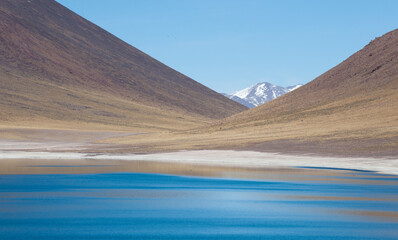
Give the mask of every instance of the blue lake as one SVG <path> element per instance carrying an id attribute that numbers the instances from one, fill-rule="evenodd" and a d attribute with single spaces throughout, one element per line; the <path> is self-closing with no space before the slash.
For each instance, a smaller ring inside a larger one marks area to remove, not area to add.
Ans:
<path id="1" fill-rule="evenodd" d="M 0 175 L 0 239 L 152 239 L 398 239 L 398 181 L 394 178 L 365 172 L 352 176 L 325 179 L 313 181 L 303 180 L 246 180 L 180 176 L 144 173 L 125 173 L 10 175 Z"/>

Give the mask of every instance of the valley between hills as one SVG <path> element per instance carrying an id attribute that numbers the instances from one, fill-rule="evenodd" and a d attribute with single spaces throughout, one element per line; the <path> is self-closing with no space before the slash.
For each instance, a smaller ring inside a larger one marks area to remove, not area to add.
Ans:
<path id="1" fill-rule="evenodd" d="M 0 1 L 0 127 L 2 150 L 10 150 L 8 142 L 17 145 L 12 149 L 125 153 L 150 153 L 189 150 L 243 150 L 274 153 L 372 157 L 398 157 L 398 29 L 390 32 L 372 41 L 362 49 L 338 65 L 307 84 L 278 98 L 251 109 L 233 101 L 163 64 L 76 14 L 54 1 L 48 0 L 26 1 Z"/>
<path id="2" fill-rule="evenodd" d="M 371 42 L 362 49 L 337 66 L 305 85 L 272 101 L 266 103 L 258 107 L 239 113 L 218 121 L 206 127 L 169 135 L 149 135 L 139 139 L 135 136 L 106 140 L 110 142 L 131 143 L 148 149 L 161 151 L 185 149 L 239 149 L 271 152 L 294 153 L 307 153 L 346 156 L 397 156 L 398 150 L 398 30 L 394 30 Z"/>

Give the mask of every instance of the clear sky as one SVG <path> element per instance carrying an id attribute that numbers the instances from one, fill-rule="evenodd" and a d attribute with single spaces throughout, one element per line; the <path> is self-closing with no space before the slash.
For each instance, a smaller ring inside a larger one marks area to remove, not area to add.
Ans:
<path id="1" fill-rule="evenodd" d="M 262 81 L 267 81 L 277 85 L 286 86 L 309 82 L 362 48 L 373 39 L 398 27 L 398 1 L 394 0 L 360 0 L 356 1 L 352 0 L 277 1 L 255 0 L 57 0 L 62 4 L 80 15 L 169 66 L 216 91 L 230 93 Z"/>

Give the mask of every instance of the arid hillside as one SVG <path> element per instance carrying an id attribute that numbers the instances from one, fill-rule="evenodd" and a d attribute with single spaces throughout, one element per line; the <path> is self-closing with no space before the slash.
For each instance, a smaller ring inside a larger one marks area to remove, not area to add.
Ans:
<path id="1" fill-rule="evenodd" d="M 210 148 L 243 149 L 276 152 L 291 152 L 351 155 L 398 155 L 398 30 L 394 30 L 372 41 L 362 49 L 338 65 L 312 81 L 296 90 L 255 108 L 240 113 L 219 121 L 209 127 L 199 129 L 182 134 L 175 134 L 172 141 L 167 141 L 171 149 L 199 149 Z M 144 140 L 139 140 L 133 137 L 116 139 L 120 142 L 138 144 Z M 163 142 L 157 149 L 161 150 L 167 150 Z M 154 136 L 148 136 L 148 141 L 154 142 Z"/>
<path id="2" fill-rule="evenodd" d="M 39 125 L 48 126 L 52 124 L 65 126 L 65 122 L 77 126 L 83 124 L 97 124 L 130 127 L 148 127 L 177 129 L 198 126 L 210 121 L 226 117 L 246 109 L 245 107 L 219 94 L 161 63 L 52 0 L 2 0 L 0 4 L 0 125 Z"/>

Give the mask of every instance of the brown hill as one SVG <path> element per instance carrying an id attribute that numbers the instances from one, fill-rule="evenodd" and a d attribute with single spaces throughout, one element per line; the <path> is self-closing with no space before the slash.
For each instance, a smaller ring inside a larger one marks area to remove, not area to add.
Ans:
<path id="1" fill-rule="evenodd" d="M 1 0 L 0 5 L 0 125 L 40 125 L 74 123 L 91 123 L 135 127 L 180 128 L 197 126 L 211 120 L 226 117 L 246 109 L 245 107 L 232 101 L 172 69 L 119 39 L 52 0 Z"/>
<path id="2" fill-rule="evenodd" d="M 229 117 L 208 128 L 174 136 L 174 141 L 168 141 L 172 149 L 195 149 L 212 148 L 247 149 L 266 151 L 321 153 L 349 155 L 398 155 L 398 30 L 394 30 L 373 41 L 337 66 L 305 85 L 294 91 L 258 107 Z M 132 137 L 117 140 L 121 142 L 138 144 L 143 141 Z M 162 144 L 159 150 L 167 150 Z"/>

